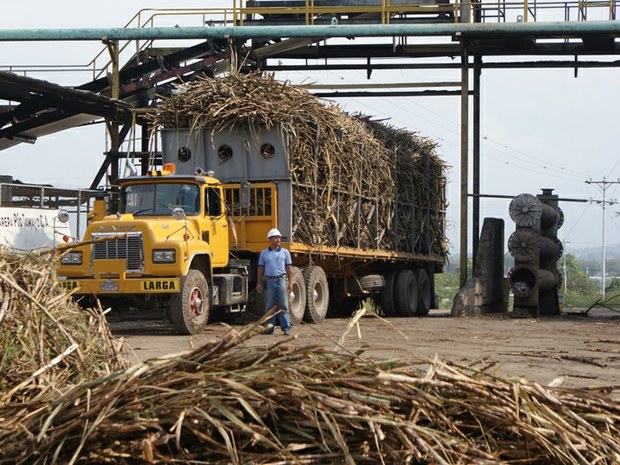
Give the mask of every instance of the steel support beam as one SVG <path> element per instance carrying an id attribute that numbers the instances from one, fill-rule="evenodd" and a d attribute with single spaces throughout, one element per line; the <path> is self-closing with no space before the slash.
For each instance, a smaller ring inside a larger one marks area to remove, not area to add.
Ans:
<path id="1" fill-rule="evenodd" d="M 466 284 L 468 275 L 468 178 L 469 165 L 468 150 L 469 122 L 469 58 L 467 50 L 463 43 L 461 54 L 461 146 L 460 169 L 460 262 L 460 284 L 462 288 Z"/>
<path id="2" fill-rule="evenodd" d="M 112 66 L 111 83 L 111 95 L 112 99 L 118 100 L 120 96 L 119 59 L 119 49 L 118 40 L 112 40 L 104 39 L 103 42 L 107 47 L 110 57 Z M 120 123 L 115 120 L 106 119 L 106 125 L 109 133 L 112 146 L 112 151 L 118 151 L 122 142 L 120 138 Z M 110 176 L 114 183 L 119 177 L 119 171 L 118 162 L 111 164 L 111 171 Z"/>
<path id="3" fill-rule="evenodd" d="M 480 229 L 480 200 L 479 196 L 480 190 L 480 156 L 481 128 L 480 124 L 481 112 L 480 100 L 481 96 L 480 91 L 482 58 L 478 55 L 474 55 L 473 80 L 473 179 L 473 210 L 472 214 L 473 218 L 472 227 L 472 247 L 473 267 L 476 267 L 476 260 L 478 248 Z"/>

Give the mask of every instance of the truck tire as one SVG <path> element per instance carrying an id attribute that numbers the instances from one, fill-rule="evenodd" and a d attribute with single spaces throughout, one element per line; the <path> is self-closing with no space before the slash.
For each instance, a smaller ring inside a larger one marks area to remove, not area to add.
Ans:
<path id="1" fill-rule="evenodd" d="M 181 280 L 181 291 L 177 294 L 172 295 L 170 303 L 170 314 L 171 320 L 177 331 L 182 334 L 198 334 L 202 332 L 207 324 L 209 315 L 210 299 L 209 285 L 202 272 L 195 270 L 190 270 L 187 276 Z"/>
<path id="2" fill-rule="evenodd" d="M 292 278 L 293 293 L 293 297 L 289 296 L 289 316 L 292 324 L 296 325 L 300 324 L 304 317 L 306 302 L 306 287 L 303 274 L 298 267 L 293 266 L 292 269 L 293 280 Z"/>
<path id="3" fill-rule="evenodd" d="M 360 287 L 365 291 L 377 291 L 382 289 L 385 287 L 386 283 L 384 276 L 377 274 L 372 274 L 370 275 L 363 276 L 358 279 Z"/>
<path id="4" fill-rule="evenodd" d="M 320 323 L 325 319 L 329 304 L 329 290 L 327 278 L 322 268 L 318 266 L 309 266 L 304 269 L 304 274 L 306 289 L 306 305 L 304 317 L 304 321 L 311 323 Z"/>
<path id="5" fill-rule="evenodd" d="M 398 316 L 411 317 L 416 315 L 418 304 L 418 288 L 416 278 L 414 272 L 411 270 L 403 270 L 398 273 L 396 279 L 394 292 L 396 312 Z"/>
<path id="6" fill-rule="evenodd" d="M 384 316 L 391 317 L 396 316 L 397 312 L 396 313 L 395 297 L 394 293 L 395 289 L 395 283 L 398 272 L 396 271 L 390 271 L 384 274 L 385 284 L 383 289 L 380 294 L 379 303 L 383 312 Z"/>
<path id="7" fill-rule="evenodd" d="M 431 282 L 428 274 L 425 269 L 420 268 L 415 270 L 415 274 L 418 288 L 418 307 L 416 311 L 416 316 L 427 316 L 433 303 L 433 299 Z"/>

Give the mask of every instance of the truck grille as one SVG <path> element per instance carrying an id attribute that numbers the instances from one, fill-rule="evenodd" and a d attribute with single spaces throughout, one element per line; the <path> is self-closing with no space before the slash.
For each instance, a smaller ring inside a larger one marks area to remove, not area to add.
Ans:
<path id="1" fill-rule="evenodd" d="M 132 232 L 130 233 L 115 234 L 99 233 L 95 233 L 91 235 L 94 240 L 105 238 L 109 238 L 108 240 L 94 243 L 92 249 L 92 260 L 109 259 L 126 259 L 126 271 L 142 271 L 144 259 L 142 232 Z"/>

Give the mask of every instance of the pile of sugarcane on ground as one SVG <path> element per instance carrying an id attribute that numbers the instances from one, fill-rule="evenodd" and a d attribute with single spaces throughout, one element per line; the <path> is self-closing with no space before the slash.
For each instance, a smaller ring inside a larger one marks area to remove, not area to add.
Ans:
<path id="1" fill-rule="evenodd" d="M 11 303 L 4 306 L 0 329 L 2 345 L 2 376 L 14 372 L 0 397 L 0 464 L 19 464 L 337 464 L 617 464 L 620 460 L 620 391 L 618 387 L 579 389 L 548 388 L 524 380 L 514 381 L 495 377 L 488 369 L 453 365 L 439 360 L 370 360 L 341 348 L 331 351 L 317 346 L 287 347 L 287 339 L 264 347 L 249 347 L 244 343 L 260 331 L 259 322 L 234 331 L 191 352 L 156 359 L 110 372 L 111 365 L 103 369 L 100 346 L 110 350 L 108 359 L 115 360 L 117 353 L 105 323 L 97 328 L 105 334 L 95 342 L 87 342 L 97 333 L 83 324 L 91 315 L 75 313 L 73 304 L 65 301 L 66 309 L 56 308 L 62 299 L 49 271 L 49 264 L 35 259 L 2 255 L 0 288 Z M 71 352 L 52 365 L 48 358 L 63 353 L 69 339 L 80 346 L 81 355 Z M 13 356 L 6 358 L 7 342 L 17 334 L 23 344 Z M 21 385 L 19 377 L 38 387 L 7 394 L 7 389 Z M 31 318 L 42 330 L 25 332 L 21 327 L 30 325 Z M 47 354 L 33 361 L 33 351 Z M 26 337 L 37 350 L 27 350 Z M 55 336 L 56 329 L 65 337 Z"/>
<path id="2" fill-rule="evenodd" d="M 124 369 L 127 365 L 120 351 L 119 341 L 113 340 L 100 311 L 83 311 L 66 292 L 61 289 L 55 279 L 53 262 L 49 256 L 16 254 L 0 249 L 0 404 L 19 400 L 28 401 L 40 395 L 57 395 L 57 389 Z"/>
<path id="3" fill-rule="evenodd" d="M 168 128 L 187 128 L 191 131 L 234 132 L 258 137 L 264 128 L 279 128 L 287 137 L 293 187 L 293 240 L 318 245 L 334 245 L 428 253 L 446 256 L 445 228 L 445 202 L 446 166 L 436 154 L 436 144 L 405 130 L 399 130 L 366 117 L 347 115 L 336 105 L 324 103 L 302 88 L 275 80 L 273 76 L 253 73 L 246 75 L 236 74 L 217 79 L 200 79 L 184 85 L 179 93 L 162 101 L 154 118 L 157 125 Z"/>

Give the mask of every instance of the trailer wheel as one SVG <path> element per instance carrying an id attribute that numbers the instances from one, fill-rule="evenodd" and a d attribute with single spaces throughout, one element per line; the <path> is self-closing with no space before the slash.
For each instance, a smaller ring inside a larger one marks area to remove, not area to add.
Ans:
<path id="1" fill-rule="evenodd" d="M 293 325 L 298 325 L 303 319 L 305 311 L 306 301 L 306 287 L 303 274 L 298 267 L 292 266 L 292 272 L 293 278 L 292 280 L 293 294 L 292 298 L 289 294 L 289 316 Z"/>
<path id="2" fill-rule="evenodd" d="M 385 282 L 385 286 L 380 294 L 379 303 L 384 315 L 390 317 L 396 316 L 395 295 L 394 296 L 395 287 L 395 283 L 398 272 L 396 271 L 390 271 L 384 274 Z"/>
<path id="3" fill-rule="evenodd" d="M 319 323 L 325 319 L 329 303 L 329 289 L 326 275 L 322 268 L 318 266 L 309 266 L 304 269 L 304 274 L 306 289 L 306 306 L 303 320 L 310 323 Z"/>
<path id="4" fill-rule="evenodd" d="M 433 302 L 431 282 L 428 274 L 425 269 L 420 268 L 415 270 L 415 274 L 418 288 L 418 307 L 416 311 L 416 316 L 427 316 L 430 310 Z"/>
<path id="5" fill-rule="evenodd" d="M 410 270 L 403 270 L 398 273 L 396 279 L 394 292 L 395 300 L 396 313 L 400 316 L 412 317 L 416 315 L 418 304 L 418 288 L 414 272 Z"/>
<path id="6" fill-rule="evenodd" d="M 179 333 L 184 334 L 198 334 L 203 331 L 208 321 L 210 302 L 209 286 L 203 274 L 197 270 L 190 270 L 187 276 L 181 280 L 181 291 L 177 294 L 172 295 L 170 303 L 170 316 L 173 324 Z"/>

